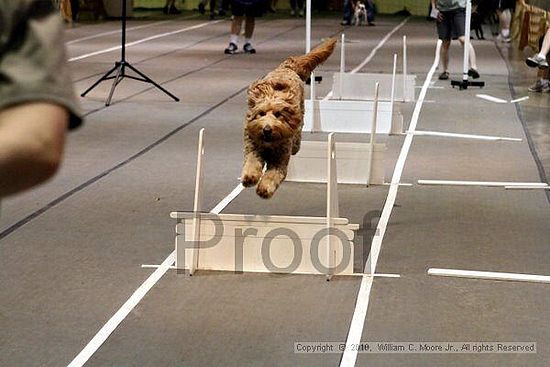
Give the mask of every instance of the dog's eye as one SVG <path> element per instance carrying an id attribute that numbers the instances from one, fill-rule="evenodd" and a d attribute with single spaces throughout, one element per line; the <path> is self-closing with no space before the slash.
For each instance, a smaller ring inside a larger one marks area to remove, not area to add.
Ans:
<path id="1" fill-rule="evenodd" d="M 274 117 L 276 118 L 280 118 L 281 117 L 281 113 L 277 111 L 278 112 L 274 112 Z"/>
<path id="2" fill-rule="evenodd" d="M 264 111 L 260 111 L 258 114 L 258 116 L 262 117 L 266 115 L 266 113 Z"/>

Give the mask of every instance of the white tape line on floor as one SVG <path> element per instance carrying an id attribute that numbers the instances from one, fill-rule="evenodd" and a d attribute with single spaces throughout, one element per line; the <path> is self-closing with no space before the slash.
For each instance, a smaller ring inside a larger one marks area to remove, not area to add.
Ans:
<path id="1" fill-rule="evenodd" d="M 375 273 L 377 262 L 385 232 L 396 200 L 399 185 L 406 161 L 415 134 L 408 134 L 405 139 L 397 162 L 395 168 L 387 198 L 372 242 L 370 254 L 365 267 L 365 273 Z M 357 349 L 350 347 L 360 342 L 364 327 L 366 322 L 366 318 L 372 285 L 374 278 L 365 276 L 362 279 L 352 320 L 346 342 L 346 347 L 340 363 L 340 367 L 351 367 L 355 366 L 357 355 Z M 437 43 L 434 61 L 428 73 L 414 110 L 411 120 L 409 131 L 415 132 L 423 102 L 434 73 L 439 62 L 439 53 L 441 46 L 440 39 Z"/>
<path id="2" fill-rule="evenodd" d="M 224 21 L 225 20 L 217 20 L 198 24 L 193 26 L 187 27 L 181 29 L 152 36 L 148 37 L 132 42 L 126 43 L 126 48 L 130 47 L 153 40 L 164 37 L 169 36 L 193 30 L 198 29 L 211 25 Z M 116 46 L 112 47 L 106 49 L 100 50 L 75 57 L 69 59 L 68 62 L 72 62 L 99 55 L 114 51 L 121 49 L 121 45 Z"/>
<path id="3" fill-rule="evenodd" d="M 173 265 L 175 261 L 175 249 L 162 263 L 132 295 L 96 334 L 78 355 L 73 360 L 67 367 L 82 367 L 89 359 L 101 346 L 128 315 L 151 289 Z M 244 189 L 240 183 L 236 188 L 216 205 L 210 212 L 214 214 L 218 214 Z"/>

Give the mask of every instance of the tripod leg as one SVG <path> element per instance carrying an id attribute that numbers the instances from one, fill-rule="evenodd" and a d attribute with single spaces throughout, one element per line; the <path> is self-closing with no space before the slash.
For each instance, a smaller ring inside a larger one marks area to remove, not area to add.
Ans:
<path id="1" fill-rule="evenodd" d="M 126 62 L 126 66 L 132 70 L 140 76 L 147 82 L 153 84 L 154 86 L 162 91 L 176 101 L 179 101 L 180 99 L 171 93 L 155 82 L 147 76 L 135 68 L 130 64 Z"/>
<path id="2" fill-rule="evenodd" d="M 84 96 L 88 93 L 104 80 L 107 80 L 110 75 L 111 74 L 117 69 L 119 65 L 115 63 L 115 66 L 106 73 L 91 86 L 84 92 L 81 95 L 81 97 L 86 97 Z"/>
<path id="3" fill-rule="evenodd" d="M 123 66 L 121 63 L 118 67 L 117 72 L 112 85 L 111 88 L 110 92 L 107 99 L 105 103 L 105 106 L 109 106 L 110 105 L 113 94 L 116 87 L 122 78 L 121 73 Z"/>

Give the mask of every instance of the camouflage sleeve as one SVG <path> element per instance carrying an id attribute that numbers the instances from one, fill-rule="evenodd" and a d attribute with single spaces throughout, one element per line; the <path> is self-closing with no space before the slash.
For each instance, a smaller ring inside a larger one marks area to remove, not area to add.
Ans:
<path id="1" fill-rule="evenodd" d="M 0 109 L 13 105 L 32 102 L 47 102 L 60 105 L 66 108 L 70 114 L 70 128 L 74 128 L 80 125 L 82 121 L 80 110 L 75 97 L 66 59 L 65 48 L 63 38 L 63 25 L 58 14 L 53 8 L 51 0 L 0 0 Z"/>

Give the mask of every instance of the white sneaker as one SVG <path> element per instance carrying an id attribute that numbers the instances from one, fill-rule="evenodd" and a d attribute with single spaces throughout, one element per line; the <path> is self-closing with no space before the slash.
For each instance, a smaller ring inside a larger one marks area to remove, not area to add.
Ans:
<path id="1" fill-rule="evenodd" d="M 544 69 L 549 67 L 548 63 L 545 57 L 543 57 L 537 53 L 537 54 L 534 55 L 526 59 L 526 64 L 530 67 L 537 67 L 541 69 Z"/>

